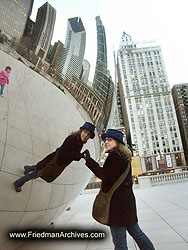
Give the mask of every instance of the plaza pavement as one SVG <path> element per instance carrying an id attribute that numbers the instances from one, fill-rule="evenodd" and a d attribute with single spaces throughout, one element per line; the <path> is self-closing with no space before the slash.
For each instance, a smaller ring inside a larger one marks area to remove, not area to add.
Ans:
<path id="1" fill-rule="evenodd" d="M 145 233 L 147 234 L 154 244 L 156 250 L 188 250 L 188 182 L 181 182 L 183 183 L 170 184 L 141 189 L 137 188 L 134 191 L 136 197 L 138 217 L 140 226 Z M 98 229 L 106 232 L 107 236 L 105 239 L 90 241 L 85 240 L 83 241 L 59 241 L 25 242 L 22 247 L 16 248 L 19 250 L 92 250 L 110 250 L 114 249 L 108 227 L 98 224 L 91 216 L 92 203 L 99 189 L 95 189 L 93 190 L 84 190 L 83 192 L 71 206 L 70 210 L 64 212 L 54 223 L 55 229 L 58 228 L 64 229 L 69 228 L 86 229 Z M 129 250 L 140 249 L 135 244 L 131 237 L 128 235 L 128 244 Z"/>

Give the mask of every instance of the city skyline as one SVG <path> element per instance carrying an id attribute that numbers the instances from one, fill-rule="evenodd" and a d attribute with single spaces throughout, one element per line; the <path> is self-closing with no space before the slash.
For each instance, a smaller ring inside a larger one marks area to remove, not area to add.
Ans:
<path id="1" fill-rule="evenodd" d="M 67 19 L 76 16 L 80 16 L 84 23 L 87 35 L 86 40 L 86 46 L 85 59 L 89 61 L 91 65 L 91 72 L 88 80 L 93 80 L 97 51 L 96 29 L 95 22 L 95 16 L 100 15 L 106 30 L 109 69 L 114 80 L 113 45 L 116 52 L 118 50 L 120 41 L 123 31 L 125 31 L 132 36 L 133 40 L 145 40 L 156 39 L 162 50 L 169 80 L 170 86 L 187 81 L 186 65 L 188 64 L 188 58 L 184 55 L 188 54 L 188 49 L 186 45 L 188 42 L 188 36 L 185 31 L 186 29 L 186 2 L 182 0 L 174 2 L 158 0 L 158 2 L 145 0 L 141 2 L 136 0 L 131 2 L 126 3 L 122 0 L 116 1 L 116 5 L 105 0 L 97 0 L 94 2 L 88 2 L 85 0 L 73 1 L 68 1 L 63 3 L 56 0 L 51 0 L 47 1 L 57 10 L 57 16 L 54 34 L 52 39 L 53 43 L 60 39 L 64 43 L 66 35 L 66 29 Z M 45 0 L 39 0 L 34 2 L 31 19 L 34 20 L 36 16 L 37 10 L 40 6 L 46 2 Z M 105 11 L 107 7 L 109 11 Z"/>

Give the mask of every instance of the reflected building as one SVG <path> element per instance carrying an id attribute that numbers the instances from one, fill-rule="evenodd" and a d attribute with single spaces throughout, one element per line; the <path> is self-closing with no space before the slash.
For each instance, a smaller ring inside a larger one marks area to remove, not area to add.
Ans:
<path id="1" fill-rule="evenodd" d="M 185 158 L 177 119 L 167 75 L 161 49 L 157 44 L 147 43 L 143 44 L 134 42 L 131 37 L 131 36 L 124 32 L 122 37 L 118 54 L 118 79 L 123 96 L 120 95 L 120 98 L 128 145 L 135 144 L 139 157 L 140 155 L 143 173 L 155 171 L 169 170 L 177 167 L 181 167 L 185 165 Z"/>
<path id="2" fill-rule="evenodd" d="M 21 0 L 17 1 L 11 0 L 0 0 L 0 28 L 1 32 L 5 34 L 8 38 L 10 40 L 14 40 L 15 42 L 19 42 L 23 35 L 27 21 L 31 14 L 33 4 L 34 0 Z"/>
<path id="3" fill-rule="evenodd" d="M 87 85 L 91 88 L 93 88 L 93 83 L 89 80 L 88 79 Z"/>
<path id="4" fill-rule="evenodd" d="M 81 74 L 80 78 L 83 82 L 87 84 L 88 82 L 90 70 L 90 63 L 86 60 L 84 58 L 83 62 Z"/>
<path id="5" fill-rule="evenodd" d="M 29 18 L 28 18 L 24 32 L 23 36 L 27 37 L 31 37 L 32 35 L 35 23 Z"/>
<path id="6" fill-rule="evenodd" d="M 84 56 L 86 43 L 86 32 L 82 21 L 80 17 L 76 17 L 68 19 L 67 28 L 66 39 L 64 47 L 64 50 L 57 67 L 57 73 L 69 81 L 71 81 L 73 75 L 74 77 L 80 78 Z"/>
<path id="7" fill-rule="evenodd" d="M 113 123 L 113 127 L 116 128 L 123 128 L 125 127 L 124 123 L 125 124 L 123 116 L 123 110 L 122 106 L 123 100 L 123 91 L 121 81 L 121 77 L 118 75 L 120 74 L 119 70 L 119 66 L 117 61 L 116 60 L 116 55 L 114 50 L 114 58 L 115 76 L 115 106 L 114 104 L 115 111 Z"/>
<path id="8" fill-rule="evenodd" d="M 38 56 L 44 61 L 47 55 L 51 42 L 53 34 L 55 24 L 56 16 L 56 10 L 48 3 L 46 3 L 43 5 L 38 9 L 36 21 L 34 27 L 32 38 L 32 49 L 35 53 Z"/>
<path id="9" fill-rule="evenodd" d="M 53 68 L 55 70 L 59 64 L 61 57 L 63 53 L 64 45 L 59 39 L 57 43 L 56 41 L 52 49 L 50 58 L 49 62 Z"/>
<path id="10" fill-rule="evenodd" d="M 53 52 L 54 45 L 56 44 L 53 45 L 50 45 L 49 48 L 47 55 L 45 60 L 50 63 L 51 63 L 53 55 L 52 51 Z"/>
<path id="11" fill-rule="evenodd" d="M 96 65 L 93 83 L 93 87 L 96 92 L 103 100 L 104 101 L 106 101 L 108 95 L 109 85 L 110 72 L 109 71 L 107 68 L 107 53 L 106 38 L 105 29 L 99 15 L 96 18 L 97 38 L 97 56 Z"/>
<path id="12" fill-rule="evenodd" d="M 108 126 L 108 124 L 112 125 L 112 122 L 113 116 L 111 112 L 112 110 L 112 104 L 114 100 L 114 85 L 112 79 L 110 75 L 110 71 L 107 68 L 107 55 L 106 38 L 105 29 L 99 15 L 96 17 L 97 39 L 97 55 L 95 71 L 93 83 L 93 87 L 94 91 L 98 94 L 103 101 L 105 106 L 104 107 L 104 111 L 105 115 L 104 119 L 104 123 L 102 123 L 99 132 L 100 134 L 103 129 L 104 132 Z"/>
<path id="13" fill-rule="evenodd" d="M 17 46 L 17 51 L 18 53 L 26 58 L 28 56 L 29 52 L 32 47 L 32 36 L 35 23 L 29 18 L 28 18 L 25 28 L 22 38 L 20 39 L 19 46 Z"/>

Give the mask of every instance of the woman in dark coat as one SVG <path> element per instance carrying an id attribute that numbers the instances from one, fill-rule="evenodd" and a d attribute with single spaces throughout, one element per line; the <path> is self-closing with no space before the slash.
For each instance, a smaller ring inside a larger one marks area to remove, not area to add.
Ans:
<path id="1" fill-rule="evenodd" d="M 73 133 L 66 138 L 63 144 L 52 153 L 47 156 L 42 160 L 35 165 L 31 166 L 25 166 L 24 169 L 25 169 L 24 173 L 25 175 L 14 182 L 15 191 L 20 192 L 21 190 L 21 186 L 26 182 L 33 179 L 40 177 L 46 181 L 51 182 L 55 180 L 69 164 L 73 161 L 79 161 L 82 157 L 82 153 L 80 152 L 84 144 L 89 138 L 93 139 L 95 135 L 94 131 L 95 127 L 92 123 L 86 122 L 80 129 L 80 130 Z"/>
<path id="2" fill-rule="evenodd" d="M 113 242 L 115 246 L 115 250 L 127 250 L 126 229 L 135 240 L 141 250 L 154 250 L 153 245 L 147 236 L 143 233 L 139 227 L 138 223 L 135 198 L 132 188 L 132 178 L 131 167 L 127 176 L 121 185 L 117 188 L 112 197 L 110 205 L 109 218 L 109 224 L 112 236 Z M 105 141 L 105 145 L 106 149 L 109 154 L 102 169 L 96 161 L 91 158 L 88 150 L 84 152 L 84 158 L 86 161 L 86 165 L 96 176 L 102 180 L 102 191 L 107 193 L 118 178 L 119 178 L 128 166 L 131 161 L 132 156 L 131 152 L 125 145 L 123 141 L 123 133 L 117 130 L 113 129 L 108 129 L 106 133 L 102 135 L 102 139 Z"/>

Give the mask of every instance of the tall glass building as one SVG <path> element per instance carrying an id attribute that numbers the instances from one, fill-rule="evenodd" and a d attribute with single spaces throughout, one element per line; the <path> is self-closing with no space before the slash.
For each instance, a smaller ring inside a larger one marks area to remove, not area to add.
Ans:
<path id="1" fill-rule="evenodd" d="M 67 28 L 66 39 L 63 53 L 56 72 L 64 78 L 70 81 L 71 81 L 73 75 L 74 77 L 80 78 L 84 56 L 86 43 L 86 32 L 84 26 L 80 17 L 76 17 L 68 19 Z"/>
<path id="2" fill-rule="evenodd" d="M 32 8 L 34 0 L 21 0 L 17 1 L 13 0 L 0 0 L 0 28 L 1 32 L 5 34 L 11 40 L 13 39 L 18 42 L 21 38 L 24 32 L 28 17 L 31 15 Z"/>
<path id="3" fill-rule="evenodd" d="M 109 82 L 110 74 L 107 68 L 107 53 L 106 40 L 105 29 L 99 15 L 96 17 L 97 37 L 97 56 L 96 65 L 93 83 L 93 87 L 95 91 L 103 100 L 105 102 L 107 98 L 109 89 Z"/>
<path id="4" fill-rule="evenodd" d="M 110 75 L 110 71 L 107 68 L 107 53 L 106 40 L 105 29 L 99 15 L 96 17 L 97 39 L 97 55 L 95 71 L 93 83 L 93 88 L 96 93 L 100 96 L 104 103 L 104 112 L 105 116 L 103 120 L 103 123 L 101 123 L 100 131 L 104 131 L 107 127 L 112 125 L 113 115 L 114 117 L 112 110 L 112 103 L 114 103 L 114 84 Z"/>
<path id="5" fill-rule="evenodd" d="M 34 27 L 32 41 L 32 48 L 35 52 L 35 54 L 42 58 L 44 61 L 46 57 L 50 46 L 53 34 L 55 24 L 56 16 L 56 10 L 48 3 L 46 3 L 43 5 L 38 9 L 36 21 Z"/>

